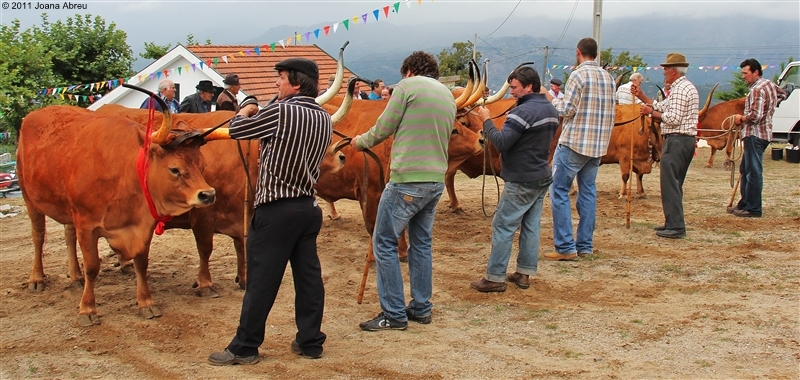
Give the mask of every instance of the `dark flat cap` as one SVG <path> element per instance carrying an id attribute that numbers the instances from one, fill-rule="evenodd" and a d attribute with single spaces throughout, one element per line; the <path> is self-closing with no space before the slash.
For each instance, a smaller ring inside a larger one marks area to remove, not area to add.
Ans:
<path id="1" fill-rule="evenodd" d="M 223 82 L 224 84 L 231 85 L 240 85 L 239 79 L 238 75 L 234 74 L 228 74 L 225 78 Z"/>
<path id="2" fill-rule="evenodd" d="M 296 71 L 304 74 L 315 80 L 319 80 L 319 70 L 317 64 L 313 61 L 303 58 L 290 58 L 280 62 L 275 65 L 275 70 L 285 70 Z"/>
<path id="3" fill-rule="evenodd" d="M 551 79 L 550 83 L 556 85 L 562 85 L 562 81 L 561 80 L 557 78 L 552 78 L 554 79 Z"/>

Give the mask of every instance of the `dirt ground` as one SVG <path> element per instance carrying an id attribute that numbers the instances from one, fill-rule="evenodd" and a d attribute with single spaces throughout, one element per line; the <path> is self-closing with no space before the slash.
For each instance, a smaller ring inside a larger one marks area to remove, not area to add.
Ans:
<path id="1" fill-rule="evenodd" d="M 318 242 L 327 294 L 323 331 L 329 336 L 322 359 L 310 360 L 291 354 L 289 347 L 295 335 L 292 278 L 287 272 L 276 305 L 271 313 L 259 364 L 252 366 L 212 367 L 205 361 L 210 352 L 224 349 L 236 330 L 243 293 L 234 282 L 236 258 L 231 239 L 218 234 L 210 268 L 221 298 L 198 298 L 191 287 L 199 264 L 191 233 L 174 229 L 155 239 L 150 254 L 149 285 L 163 317 L 145 321 L 137 314 L 134 277 L 113 268 L 114 258 L 104 257 L 96 293 L 102 325 L 86 328 L 77 326 L 77 309 L 82 289 L 69 283 L 62 228 L 49 219 L 44 261 L 48 287 L 41 294 L 27 291 L 33 251 L 26 212 L 0 220 L 0 378 L 343 378 L 753 378 L 798 379 L 800 368 L 800 165 L 769 160 L 769 148 L 765 157 L 764 218 L 740 218 L 724 213 L 732 192 L 719 155 L 716 168 L 703 169 L 710 149 L 700 149 L 686 180 L 684 203 L 689 234 L 685 240 L 656 238 L 651 227 L 663 223 L 657 169 L 644 180 L 649 198 L 633 200 L 630 230 L 625 228 L 626 201 L 617 199 L 619 166 L 601 166 L 598 182 L 598 216 L 595 237 L 596 256 L 573 262 L 540 261 L 538 274 L 527 291 L 510 285 L 505 293 L 483 294 L 470 289 L 469 283 L 483 275 L 491 244 L 491 219 L 481 212 L 481 180 L 458 175 L 456 187 L 465 211 L 461 216 L 448 211 L 446 194 L 439 205 L 434 234 L 434 306 L 432 325 L 410 323 L 407 331 L 361 332 L 357 324 L 379 312 L 374 269 L 370 270 L 363 305 L 356 302 L 368 237 L 356 201 L 338 201 L 342 220 L 325 220 Z M 552 251 L 552 223 L 548 198 L 542 220 L 542 253 Z M 487 211 L 492 212 L 498 194 L 491 176 L 486 185 Z M 22 199 L 0 200 L 0 204 L 23 206 Z"/>

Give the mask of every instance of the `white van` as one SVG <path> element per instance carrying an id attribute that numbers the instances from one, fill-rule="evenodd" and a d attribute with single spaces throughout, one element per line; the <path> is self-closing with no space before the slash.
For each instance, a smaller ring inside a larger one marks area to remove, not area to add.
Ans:
<path id="1" fill-rule="evenodd" d="M 800 145 L 800 61 L 795 61 L 788 64 L 784 71 L 779 76 L 777 84 L 787 92 L 788 96 L 775 110 L 773 117 L 773 135 L 772 140 L 775 142 L 788 142 L 795 146 Z"/>

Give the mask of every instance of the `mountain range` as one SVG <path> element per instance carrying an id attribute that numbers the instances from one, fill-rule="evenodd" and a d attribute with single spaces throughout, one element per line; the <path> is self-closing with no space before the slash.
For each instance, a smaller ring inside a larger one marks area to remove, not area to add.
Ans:
<path id="1" fill-rule="evenodd" d="M 345 64 L 352 71 L 365 78 L 380 78 L 390 85 L 401 80 L 399 68 L 403 59 L 414 50 L 424 50 L 436 55 L 456 42 L 472 42 L 477 32 L 477 47 L 483 59 L 489 59 L 489 88 L 497 89 L 517 64 L 534 61 L 534 67 L 541 73 L 547 45 L 548 49 L 547 63 L 550 69 L 553 65 L 571 65 L 575 63 L 575 47 L 579 39 L 591 35 L 592 25 L 590 21 L 576 20 L 564 31 L 566 21 L 543 18 L 512 18 L 503 24 L 503 19 L 492 19 L 481 22 L 449 22 L 399 26 L 388 23 L 376 23 L 361 25 L 348 31 L 340 27 L 337 32 L 314 42 L 334 58 L 345 41 L 351 42 L 345 50 Z M 612 48 L 612 54 L 616 55 L 623 51 L 640 56 L 648 66 L 658 66 L 669 52 L 675 51 L 686 55 L 692 67 L 686 76 L 699 87 L 701 99 L 705 99 L 710 88 L 715 83 L 720 83 L 719 91 L 729 89 L 729 82 L 735 78 L 731 73 L 745 58 L 756 58 L 763 64 L 778 65 L 792 57 L 800 60 L 800 32 L 797 22 L 741 16 L 723 18 L 710 16 L 696 19 L 682 19 L 653 17 L 604 20 L 602 26 L 601 49 Z M 288 26 L 283 25 L 270 28 L 263 33 L 242 43 L 256 45 L 283 39 L 296 33 L 320 28 L 325 25 Z M 663 82 L 661 71 L 648 70 L 643 73 L 648 84 L 644 89 L 654 91 L 655 85 Z M 694 66 L 730 66 L 729 70 L 695 70 Z M 780 73 L 780 66 L 764 70 L 764 76 L 770 78 Z M 570 71 L 557 69 L 550 72 L 554 77 L 565 78 Z M 502 28 L 491 34 L 502 23 Z"/>

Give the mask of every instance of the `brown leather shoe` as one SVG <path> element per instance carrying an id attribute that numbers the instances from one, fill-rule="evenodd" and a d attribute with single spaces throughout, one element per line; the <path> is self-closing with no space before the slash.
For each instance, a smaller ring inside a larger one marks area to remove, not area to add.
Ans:
<path id="1" fill-rule="evenodd" d="M 530 286 L 529 275 L 516 272 L 512 274 L 507 274 L 507 280 L 515 284 L 522 289 L 528 289 Z"/>
<path id="2" fill-rule="evenodd" d="M 578 256 L 579 255 L 575 252 L 576 253 L 565 254 L 561 254 L 557 252 L 551 252 L 543 255 L 544 258 L 548 260 L 555 261 L 571 261 L 575 260 Z"/>
<path id="3" fill-rule="evenodd" d="M 482 292 L 504 292 L 506 289 L 506 282 L 497 282 L 489 281 L 484 278 L 480 278 L 482 279 L 471 282 L 471 287 L 476 290 Z"/>

